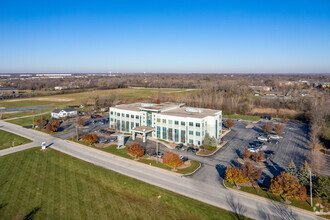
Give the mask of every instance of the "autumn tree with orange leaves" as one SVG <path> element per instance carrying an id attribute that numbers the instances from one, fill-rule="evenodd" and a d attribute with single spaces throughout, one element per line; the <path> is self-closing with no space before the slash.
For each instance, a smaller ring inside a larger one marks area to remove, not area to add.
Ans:
<path id="1" fill-rule="evenodd" d="M 144 149 L 138 144 L 135 143 L 133 144 L 126 149 L 127 153 L 133 156 L 134 156 L 135 159 L 139 157 L 142 157 L 144 154 Z"/>
<path id="2" fill-rule="evenodd" d="M 235 185 L 237 187 L 242 184 L 248 183 L 249 181 L 249 180 L 244 174 L 242 170 L 242 169 L 235 167 L 227 167 L 226 172 L 225 170 L 226 177 L 225 175 L 225 180 L 226 180 L 230 183 Z"/>
<path id="3" fill-rule="evenodd" d="M 255 180 L 260 179 L 262 174 L 262 170 L 260 168 L 256 168 L 253 164 L 249 162 L 245 162 L 242 166 L 242 171 L 244 175 L 248 178 L 251 183 L 255 183 Z"/>
<path id="4" fill-rule="evenodd" d="M 82 139 L 83 141 L 88 143 L 91 144 L 96 143 L 98 139 L 98 136 L 94 134 L 84 134 L 82 137 Z"/>
<path id="5" fill-rule="evenodd" d="M 228 128 L 232 128 L 234 125 L 234 121 L 231 119 L 227 119 L 224 123 L 224 125 Z"/>
<path id="6" fill-rule="evenodd" d="M 179 158 L 180 157 L 176 154 L 171 152 L 165 152 L 165 154 L 163 156 L 163 163 L 166 165 L 174 168 L 175 171 L 176 169 L 176 168 L 181 166 L 183 164 L 183 160 Z"/>
<path id="7" fill-rule="evenodd" d="M 270 192 L 271 192 L 276 195 L 280 195 L 282 197 L 287 201 L 288 198 L 295 198 L 299 197 L 301 199 L 306 199 L 306 189 L 304 186 L 300 185 L 298 180 L 296 177 L 292 176 L 285 172 L 280 172 L 282 173 L 278 176 L 272 178 L 270 188 Z"/>
<path id="8" fill-rule="evenodd" d="M 282 134 L 284 127 L 284 125 L 282 124 L 277 124 L 274 126 L 274 130 L 276 134 Z"/>
<path id="9" fill-rule="evenodd" d="M 47 122 L 46 118 L 42 117 L 38 119 L 35 121 L 35 124 L 40 128 L 45 128 L 47 124 Z"/>

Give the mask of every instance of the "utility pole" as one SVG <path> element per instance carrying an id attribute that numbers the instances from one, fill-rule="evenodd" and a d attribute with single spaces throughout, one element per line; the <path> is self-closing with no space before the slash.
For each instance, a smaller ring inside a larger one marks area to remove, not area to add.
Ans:
<path id="1" fill-rule="evenodd" d="M 312 179 L 311 168 L 309 169 L 310 177 L 310 199 L 311 207 L 313 207 L 312 192 Z"/>
<path id="2" fill-rule="evenodd" d="M 157 153 L 156 158 L 156 163 L 158 163 L 158 140 L 156 143 L 156 155 Z"/>
<path id="3" fill-rule="evenodd" d="M 77 137 L 76 138 L 78 142 L 78 128 L 77 117 L 76 119 L 76 135 Z"/>

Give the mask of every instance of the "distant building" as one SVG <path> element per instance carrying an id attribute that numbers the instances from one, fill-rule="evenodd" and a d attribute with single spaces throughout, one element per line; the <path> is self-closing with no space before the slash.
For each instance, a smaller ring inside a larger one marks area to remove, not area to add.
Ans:
<path id="1" fill-rule="evenodd" d="M 222 133 L 222 111 L 209 109 L 200 108 L 184 107 L 184 103 L 176 103 L 166 102 L 160 104 L 144 103 L 122 104 L 110 107 L 110 127 L 119 131 L 132 133 L 134 140 L 136 134 L 142 134 L 145 142 L 145 136 L 152 136 L 153 138 L 162 139 L 170 142 L 190 144 L 198 146 L 202 145 L 206 133 L 215 138 L 219 141 Z"/>
<path id="2" fill-rule="evenodd" d="M 266 92 L 266 96 L 284 96 L 282 92 L 274 91 L 268 91 L 270 92 Z"/>
<path id="3" fill-rule="evenodd" d="M 271 89 L 271 87 L 267 86 L 249 86 L 252 90 L 262 92 L 270 91 Z"/>
<path id="4" fill-rule="evenodd" d="M 0 96 L 12 95 L 20 93 L 18 92 L 20 91 L 16 88 L 6 87 L 8 88 L 0 88 Z"/>
<path id="5" fill-rule="evenodd" d="M 51 112 L 51 117 L 54 118 L 58 119 L 61 118 L 69 117 L 73 117 L 77 116 L 77 110 L 73 108 L 68 108 L 64 109 L 57 109 L 53 110 L 52 114 Z"/>
<path id="6" fill-rule="evenodd" d="M 67 89 L 67 86 L 55 86 L 54 89 L 56 90 L 60 90 Z"/>

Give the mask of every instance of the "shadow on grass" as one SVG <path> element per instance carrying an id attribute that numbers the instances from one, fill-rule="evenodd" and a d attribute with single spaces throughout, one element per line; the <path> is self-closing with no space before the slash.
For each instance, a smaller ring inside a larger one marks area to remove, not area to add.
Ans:
<path id="1" fill-rule="evenodd" d="M 0 209 L 1 209 L 8 205 L 8 203 L 0 203 Z"/>
<path id="2" fill-rule="evenodd" d="M 25 216 L 24 217 L 23 219 L 26 220 L 33 220 L 38 211 L 40 211 L 41 207 L 36 207 Z"/>

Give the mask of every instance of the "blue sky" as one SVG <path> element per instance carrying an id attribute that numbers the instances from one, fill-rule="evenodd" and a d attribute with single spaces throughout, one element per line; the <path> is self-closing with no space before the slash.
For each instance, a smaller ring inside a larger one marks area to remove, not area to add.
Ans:
<path id="1" fill-rule="evenodd" d="M 198 72 L 205 73 L 330 73 L 330 1 L 263 0 L 191 1 L 178 0 L 136 1 L 121 0 L 115 1 L 82 1 L 66 0 L 28 1 L 2 0 L 0 4 L 0 73 L 11 72 L 121 72 L 194 73 Z"/>

